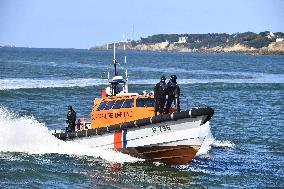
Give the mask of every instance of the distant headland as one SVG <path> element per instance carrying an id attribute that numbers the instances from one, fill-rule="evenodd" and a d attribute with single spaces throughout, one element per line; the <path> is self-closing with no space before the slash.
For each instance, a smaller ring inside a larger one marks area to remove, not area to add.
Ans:
<path id="1" fill-rule="evenodd" d="M 128 40 L 117 43 L 117 49 L 123 49 L 125 43 L 127 49 L 133 50 L 152 51 L 164 51 L 187 52 L 232 52 L 247 53 L 270 54 L 284 54 L 284 33 L 280 32 L 274 32 L 267 31 L 258 33 L 248 32 L 231 34 L 221 33 L 195 34 L 159 34 L 146 37 L 136 41 L 134 40 Z M 93 46 L 89 49 L 97 49 L 104 50 L 113 48 L 113 44 L 107 44 L 103 45 L 97 46 Z"/>

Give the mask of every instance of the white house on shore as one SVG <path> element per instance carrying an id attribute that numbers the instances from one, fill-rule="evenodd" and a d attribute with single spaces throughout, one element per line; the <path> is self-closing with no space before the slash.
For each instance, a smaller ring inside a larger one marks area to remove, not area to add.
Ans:
<path id="1" fill-rule="evenodd" d="M 284 41 L 284 38 L 280 38 L 277 36 L 275 36 L 273 32 L 270 32 L 267 36 L 267 38 L 272 39 L 274 39 L 277 41 L 275 42 L 279 42 Z M 275 38 L 276 38 L 277 39 L 275 39 Z"/>
<path id="2" fill-rule="evenodd" d="M 174 43 L 176 44 L 180 44 L 187 43 L 187 41 L 188 37 L 184 36 L 180 37 L 179 36 L 179 41 L 177 42 Z"/>
<path id="3" fill-rule="evenodd" d="M 267 36 L 267 38 L 271 39 L 274 38 L 275 38 L 275 36 L 273 32 L 270 32 Z"/>

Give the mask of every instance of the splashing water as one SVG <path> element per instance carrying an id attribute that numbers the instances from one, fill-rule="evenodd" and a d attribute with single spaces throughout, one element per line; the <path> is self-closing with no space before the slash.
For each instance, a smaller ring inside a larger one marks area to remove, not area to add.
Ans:
<path id="1" fill-rule="evenodd" d="M 130 156 L 110 149 L 92 148 L 80 143 L 76 143 L 76 146 L 70 141 L 65 142 L 55 138 L 52 134 L 44 124 L 37 121 L 34 117 L 28 116 L 20 116 L 11 112 L 6 108 L 0 106 L 0 123 L 1 127 L 0 138 L 0 151 L 5 152 L 20 152 L 32 154 L 40 154 L 53 153 L 84 156 L 85 155 L 92 156 L 97 158 L 101 158 L 107 161 L 112 162 L 124 163 L 125 162 L 131 162 L 144 161 L 141 159 L 135 158 Z M 215 139 L 210 131 L 210 126 L 208 121 L 205 126 L 205 130 L 207 130 L 208 134 L 196 156 L 201 156 L 208 153 L 212 146 L 223 147 L 228 147 L 233 148 L 234 144 L 229 141 L 220 141 Z"/>
<path id="2" fill-rule="evenodd" d="M 201 156 L 207 154 L 210 150 L 212 146 L 215 147 L 224 147 L 233 148 L 236 146 L 230 141 L 221 141 L 214 138 L 210 130 L 210 126 L 208 121 L 205 125 L 206 125 L 208 132 L 208 133 L 205 139 L 202 144 L 202 145 L 196 155 L 199 156 Z"/>
<path id="3" fill-rule="evenodd" d="M 53 153 L 84 156 L 85 155 L 92 156 L 97 158 L 101 158 L 107 161 L 112 162 L 122 163 L 127 162 L 133 162 L 142 161 L 142 160 L 130 156 L 116 151 L 97 148 L 91 148 L 79 143 L 74 146 L 74 143 L 62 141 L 54 137 L 48 129 L 44 124 L 37 121 L 34 117 L 26 116 L 20 116 L 13 113 L 3 107 L 0 107 L 0 124 L 1 128 L 0 137 L 0 151 L 5 152 L 20 152 L 32 154 L 40 154 Z"/>

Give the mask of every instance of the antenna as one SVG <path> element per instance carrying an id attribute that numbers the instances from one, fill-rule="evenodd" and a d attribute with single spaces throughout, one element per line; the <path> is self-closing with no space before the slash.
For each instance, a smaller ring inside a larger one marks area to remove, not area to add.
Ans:
<path id="1" fill-rule="evenodd" d="M 126 82 L 125 85 L 125 89 L 124 89 L 127 94 L 128 92 L 128 76 L 126 64 L 127 63 L 126 52 L 126 43 L 127 41 L 124 34 L 123 35 L 123 40 L 124 54 L 124 61 L 125 67 L 124 65 L 125 69 L 125 78 Z"/>
<path id="2" fill-rule="evenodd" d="M 124 56 L 125 70 L 125 76 L 127 78 L 125 78 L 127 82 L 128 78 L 126 65 L 127 61 L 126 54 L 126 39 L 124 34 L 123 33 L 123 38 L 124 52 Z"/>
<path id="3" fill-rule="evenodd" d="M 110 76 L 109 69 L 107 67 L 108 73 L 107 71 L 108 80 L 109 82 Z"/>
<path id="4" fill-rule="evenodd" d="M 117 63 L 115 49 L 115 42 L 114 45 L 114 57 L 113 61 L 114 65 L 115 76 L 117 76 L 118 72 L 117 74 L 117 67 L 116 63 Z"/>
<path id="5" fill-rule="evenodd" d="M 115 47 L 115 42 L 114 45 L 114 60 L 116 60 Z"/>
<path id="6" fill-rule="evenodd" d="M 123 43 L 124 47 L 124 52 L 126 48 L 125 49 L 125 44 L 126 40 L 125 39 L 125 35 L 123 33 L 123 39 L 124 45 Z"/>
<path id="7" fill-rule="evenodd" d="M 123 36 L 123 40 L 124 54 L 124 62 L 126 65 L 126 41 L 124 33 Z"/>
<path id="8" fill-rule="evenodd" d="M 132 40 L 134 40 L 134 23 L 132 26 Z"/>
<path id="9" fill-rule="evenodd" d="M 107 70 L 108 82 L 110 78 L 110 75 L 108 67 L 107 66 Z M 107 44 L 106 49 L 107 50 L 109 50 L 109 44 L 107 42 L 106 46 Z"/>

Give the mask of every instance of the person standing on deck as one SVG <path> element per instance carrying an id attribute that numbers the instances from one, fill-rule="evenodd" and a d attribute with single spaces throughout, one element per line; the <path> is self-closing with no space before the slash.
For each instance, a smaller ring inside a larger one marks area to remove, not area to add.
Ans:
<path id="1" fill-rule="evenodd" d="M 75 131 L 75 127 L 76 123 L 75 125 L 76 117 L 76 112 L 71 108 L 73 107 L 69 105 L 68 107 L 67 118 L 66 116 L 67 129 L 66 127 L 67 132 L 70 132 Z"/>
<path id="2" fill-rule="evenodd" d="M 161 76 L 161 78 L 160 82 L 155 85 L 154 92 L 155 106 L 154 110 L 156 116 L 157 114 L 158 111 L 159 113 L 162 114 L 164 113 L 164 108 L 166 101 L 166 78 L 165 76 Z"/>
<path id="3" fill-rule="evenodd" d="M 165 113 L 169 113 L 169 110 L 171 106 L 173 101 L 174 101 L 174 103 L 178 112 L 180 111 L 180 104 L 179 99 L 180 93 L 180 89 L 176 81 L 177 77 L 176 75 L 171 75 L 170 81 L 167 83 L 166 87 L 167 95 L 168 95 L 166 107 Z"/>

